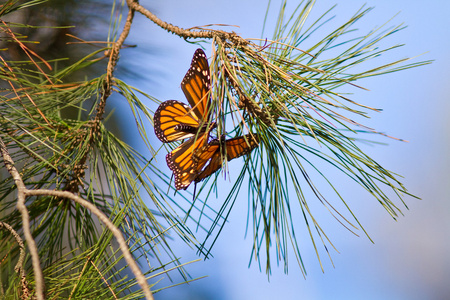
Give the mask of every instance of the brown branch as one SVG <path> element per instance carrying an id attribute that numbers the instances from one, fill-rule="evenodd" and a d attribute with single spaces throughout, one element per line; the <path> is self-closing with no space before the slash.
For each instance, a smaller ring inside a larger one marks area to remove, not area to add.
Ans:
<path id="1" fill-rule="evenodd" d="M 130 31 L 135 11 L 139 12 L 148 18 L 162 28 L 183 38 L 216 38 L 225 43 L 230 43 L 236 46 L 244 46 L 250 43 L 238 35 L 234 32 L 227 32 L 219 30 L 203 30 L 183 29 L 163 21 L 158 18 L 152 13 L 139 4 L 136 0 L 127 0 L 127 4 L 129 9 L 127 18 L 123 29 L 118 39 L 113 44 L 109 52 L 109 58 L 105 80 L 101 93 L 101 98 L 96 109 L 96 114 L 92 121 L 89 136 L 89 147 L 92 147 L 94 137 L 99 135 L 100 129 L 100 123 L 103 118 L 107 99 L 112 94 L 113 78 L 113 74 L 119 58 L 119 54 L 124 42 Z M 88 149 L 83 157 L 79 161 L 78 165 L 82 168 L 82 172 L 75 172 L 73 177 L 76 177 L 70 182 L 81 182 L 80 178 L 84 176 L 84 168 L 90 151 Z M 73 192 L 78 192 L 78 185 L 73 185 L 69 184 L 67 189 Z"/>
<path id="2" fill-rule="evenodd" d="M 100 129 L 100 124 L 105 112 L 106 101 L 112 92 L 113 80 L 113 74 L 119 58 L 119 54 L 124 42 L 130 31 L 134 15 L 134 10 L 129 7 L 127 18 L 123 29 L 117 41 L 113 43 L 109 53 L 109 58 L 105 80 L 102 88 L 100 101 L 97 106 L 96 110 L 96 114 L 91 123 L 89 137 L 88 148 L 84 155 L 77 164 L 79 170 L 73 174 L 73 178 L 68 185 L 68 190 L 72 192 L 78 192 L 78 183 L 82 182 L 81 178 L 84 177 L 84 169 L 93 143 L 94 137 L 99 135 Z"/>
<path id="3" fill-rule="evenodd" d="M 109 59 L 107 67 L 107 71 L 104 85 L 103 86 L 101 99 L 98 105 L 97 109 L 97 113 L 94 119 L 94 125 L 91 131 L 91 140 L 94 134 L 98 133 L 100 121 L 103 119 L 105 105 L 107 99 L 111 94 L 113 77 L 113 73 L 117 64 L 119 57 L 119 53 L 122 46 L 124 42 L 130 31 L 131 25 L 134 15 L 134 11 L 131 9 L 129 9 L 127 18 L 122 32 L 116 42 L 113 44 L 109 54 Z"/>
<path id="4" fill-rule="evenodd" d="M 107 67 L 106 79 L 103 88 L 101 100 L 97 108 L 97 114 L 94 120 L 94 122 L 98 123 L 102 120 L 104 112 L 104 108 L 106 103 L 107 98 L 111 95 L 112 84 L 113 78 L 113 73 L 117 64 L 119 57 L 119 53 L 122 46 L 131 29 L 131 25 L 134 15 L 134 11 L 131 9 L 129 9 L 127 18 L 124 27 L 121 34 L 115 43 L 113 43 L 112 47 L 109 54 L 109 59 Z M 95 131 L 95 125 L 94 128 Z"/>
<path id="5" fill-rule="evenodd" d="M 0 221 L 0 229 L 3 227 L 11 233 L 11 234 L 15 239 L 19 246 L 19 258 L 14 268 L 15 271 L 19 276 L 21 280 L 22 292 L 21 298 L 24 299 L 30 299 L 30 292 L 28 288 L 28 281 L 27 283 L 25 272 L 23 267 L 25 258 L 25 247 L 21 238 L 19 234 L 8 224 Z"/>
<path id="6" fill-rule="evenodd" d="M 30 253 L 32 260 L 32 264 L 34 272 L 36 284 L 36 298 L 39 300 L 44 300 L 44 280 L 37 248 L 36 244 L 33 238 L 31 233 L 30 228 L 29 216 L 27 208 L 25 204 L 25 193 L 27 190 L 17 169 L 15 168 L 14 163 L 7 150 L 6 146 L 0 137 L 0 150 L 2 154 L 5 166 L 13 178 L 17 187 L 18 193 L 18 200 L 16 206 L 20 213 L 21 213 L 23 226 L 23 231 Z"/>
<path id="7" fill-rule="evenodd" d="M 134 0 L 126 0 L 129 7 L 138 12 L 139 12 L 156 24 L 167 31 L 177 35 L 185 39 L 192 38 L 200 38 L 211 39 L 217 37 L 224 41 L 226 40 L 233 44 L 237 46 L 247 45 L 249 42 L 234 32 L 228 32 L 220 30 L 200 30 L 184 29 L 163 21 L 151 12 Z"/>
<path id="8" fill-rule="evenodd" d="M 3 227 L 11 233 L 16 240 L 19 246 L 20 250 L 19 259 L 14 269 L 21 277 L 26 275 L 25 274 L 23 268 L 24 259 L 25 259 L 24 245 L 22 240 L 18 233 L 8 224 L 1 221 L 0 222 L 0 229 Z"/>

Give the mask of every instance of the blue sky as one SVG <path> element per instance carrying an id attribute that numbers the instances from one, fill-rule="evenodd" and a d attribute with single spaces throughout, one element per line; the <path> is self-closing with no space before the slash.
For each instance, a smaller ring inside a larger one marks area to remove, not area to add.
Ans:
<path id="1" fill-rule="evenodd" d="M 340 253 L 331 252 L 335 268 L 322 256 L 325 272 L 322 273 L 308 237 L 304 238 L 302 249 L 308 274 L 305 280 L 293 260 L 287 276 L 281 267 L 274 266 L 269 282 L 264 270 L 260 271 L 254 263 L 248 268 L 252 237 L 244 237 L 247 214 L 247 200 L 244 196 L 234 209 L 227 225 L 214 249 L 214 259 L 193 264 L 190 270 L 194 276 L 210 275 L 205 279 L 156 294 L 156 299 L 342 299 L 445 299 L 450 296 L 450 228 L 449 123 L 448 119 L 450 86 L 449 33 L 448 35 L 450 1 L 425 1 L 318 0 L 313 15 L 317 15 L 335 4 L 336 24 L 348 18 L 364 4 L 376 8 L 356 26 L 364 32 L 381 25 L 395 15 L 392 25 L 403 23 L 408 27 L 387 40 L 387 44 L 406 44 L 401 49 L 381 58 L 384 63 L 397 59 L 424 54 L 415 60 L 436 60 L 431 65 L 374 78 L 369 78 L 357 83 L 371 91 L 356 90 L 352 99 L 383 109 L 383 113 L 374 113 L 368 124 L 378 130 L 409 141 L 405 143 L 386 139 L 388 146 L 367 147 L 367 152 L 388 169 L 404 176 L 403 182 L 410 191 L 424 200 L 406 199 L 409 209 L 404 211 L 405 215 L 395 222 L 375 200 L 362 191 L 349 188 L 343 194 L 376 244 L 371 243 L 362 233 L 359 239 L 331 221 L 324 226 Z M 165 32 L 139 15 L 127 43 L 138 45 L 138 50 L 129 49 L 122 51 L 121 63 L 131 65 L 143 78 L 130 78 L 128 82 L 161 100 L 172 99 L 185 100 L 179 86 L 197 46 Z M 185 28 L 214 23 L 240 25 L 232 29 L 247 38 L 260 36 L 267 2 L 258 0 L 240 1 L 189 1 L 169 0 L 156 2 L 141 0 L 142 4 L 163 20 Z M 194 250 L 180 247 L 180 254 L 186 261 L 196 258 Z M 344 187 L 348 180 L 343 176 L 335 180 Z M 273 12 L 277 13 L 278 1 L 273 1 Z M 272 29 L 267 27 L 267 36 L 271 37 Z"/>

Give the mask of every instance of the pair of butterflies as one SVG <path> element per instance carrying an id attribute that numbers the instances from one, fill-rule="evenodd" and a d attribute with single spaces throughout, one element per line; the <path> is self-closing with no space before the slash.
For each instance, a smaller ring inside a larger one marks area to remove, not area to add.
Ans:
<path id="1" fill-rule="evenodd" d="M 186 189 L 192 181 L 198 182 L 206 178 L 221 168 L 224 161 L 233 159 L 249 153 L 259 145 L 256 136 L 250 134 L 227 140 L 223 136 L 208 141 L 211 130 L 216 127 L 216 123 L 212 121 L 212 116 L 210 72 L 207 58 L 202 49 L 197 49 L 193 57 L 190 68 L 181 82 L 181 87 L 191 107 L 179 101 L 169 100 L 161 103 L 154 115 L 154 127 L 156 136 L 165 143 L 188 139 L 166 156 L 166 161 L 169 167 L 173 172 L 175 179 L 175 186 L 176 190 Z"/>

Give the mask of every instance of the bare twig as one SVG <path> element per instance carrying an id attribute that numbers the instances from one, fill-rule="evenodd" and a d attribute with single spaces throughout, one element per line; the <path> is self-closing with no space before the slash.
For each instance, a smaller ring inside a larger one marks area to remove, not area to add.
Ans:
<path id="1" fill-rule="evenodd" d="M 36 244 L 31 234 L 30 227 L 29 216 L 27 208 L 25 204 L 25 193 L 27 190 L 17 169 L 15 168 L 14 163 L 7 150 L 6 146 L 0 137 L 0 150 L 2 154 L 5 166 L 13 178 L 17 187 L 18 193 L 18 199 L 16 207 L 20 211 L 22 218 L 23 228 L 23 232 L 31 255 L 36 284 L 36 298 L 39 300 L 43 300 L 44 298 L 43 289 L 44 291 L 44 280 L 37 248 Z"/>
<path id="2" fill-rule="evenodd" d="M 200 38 L 215 39 L 215 41 L 224 44 L 233 45 L 233 47 L 241 47 L 249 45 L 249 41 L 243 38 L 234 32 L 227 32 L 220 30 L 202 30 L 197 27 L 188 29 L 184 29 L 163 21 L 151 12 L 138 3 L 136 0 L 127 0 L 127 3 L 130 8 L 139 12 L 148 18 L 153 22 L 162 28 L 181 37 L 186 39 L 191 38 Z M 249 111 L 251 113 L 257 116 L 269 127 L 273 125 L 271 120 L 274 118 L 269 113 L 262 109 L 254 102 L 249 99 L 242 93 L 241 89 L 238 85 L 232 78 L 232 76 L 227 76 L 239 97 L 240 101 L 239 103 L 240 107 L 246 107 Z"/>
<path id="3" fill-rule="evenodd" d="M 237 46 L 242 45 L 247 45 L 249 42 L 234 32 L 228 32 L 220 30 L 200 30 L 184 29 L 163 21 L 155 15 L 141 5 L 135 0 L 127 0 L 128 6 L 134 10 L 139 12 L 148 18 L 153 22 L 162 28 L 181 37 L 186 39 L 191 38 L 202 38 L 211 39 L 217 37 L 224 41 L 228 41 Z"/>
<path id="4" fill-rule="evenodd" d="M 25 274 L 23 268 L 24 259 L 25 259 L 24 245 L 22 240 L 18 233 L 8 224 L 1 221 L 0 222 L 0 229 L 3 227 L 7 229 L 13 236 L 18 244 L 20 249 L 19 258 L 19 259 L 14 269 L 21 277 L 26 275 Z"/>
<path id="5" fill-rule="evenodd" d="M 15 239 L 19 246 L 19 258 L 14 268 L 15 271 L 19 276 L 21 280 L 22 292 L 21 298 L 24 299 L 30 299 L 30 293 L 28 289 L 28 284 L 23 266 L 25 258 L 25 247 L 21 238 L 19 234 L 8 224 L 0 221 L 0 229 L 3 227 L 10 232 Z"/>

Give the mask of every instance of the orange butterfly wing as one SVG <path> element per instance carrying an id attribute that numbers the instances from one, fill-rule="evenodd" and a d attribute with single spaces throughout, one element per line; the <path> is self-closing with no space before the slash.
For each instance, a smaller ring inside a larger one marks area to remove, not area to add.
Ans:
<path id="1" fill-rule="evenodd" d="M 163 142 L 167 143 L 192 137 L 195 133 L 207 131 L 216 126 L 216 123 L 209 121 L 212 113 L 210 97 L 210 73 L 207 58 L 203 50 L 197 49 L 193 57 L 190 68 L 183 79 L 181 85 L 183 91 L 191 107 L 181 102 L 174 100 L 169 100 L 162 103 L 155 112 L 154 119 L 154 128 L 156 136 Z"/>
<path id="2" fill-rule="evenodd" d="M 246 135 L 224 141 L 212 140 L 207 149 L 199 155 L 199 160 L 198 164 L 200 172 L 196 177 L 194 181 L 198 182 L 208 177 L 221 168 L 225 158 L 229 161 L 249 153 L 258 146 L 258 140 L 256 135 L 248 134 Z M 202 170 L 201 170 L 209 158 L 210 160 L 209 164 Z"/>
<path id="3" fill-rule="evenodd" d="M 164 102 L 159 106 L 154 115 L 154 128 L 156 136 L 163 142 L 171 142 L 191 137 L 196 133 L 199 125 L 199 120 L 190 107 L 183 103 L 175 100 L 169 100 Z M 189 130 L 190 127 L 194 130 Z"/>
<path id="4" fill-rule="evenodd" d="M 209 123 L 211 114 L 212 113 L 211 108 L 210 94 L 211 86 L 210 70 L 206 55 L 202 49 L 197 49 L 193 57 L 190 68 L 181 82 L 181 87 L 189 103 L 200 120 Z"/>
<path id="5" fill-rule="evenodd" d="M 199 136 L 195 136 L 190 139 L 182 144 L 171 152 L 166 156 L 166 161 L 169 167 L 173 172 L 175 179 L 175 188 L 178 190 L 182 189 L 186 189 L 195 178 L 198 173 L 198 166 L 197 162 L 193 157 L 202 149 L 207 145 L 207 140 L 210 132 L 206 132 L 206 133 Z"/>
<path id="6" fill-rule="evenodd" d="M 217 126 L 211 119 L 212 112 L 210 94 L 211 87 L 210 80 L 210 71 L 206 55 L 201 49 L 197 49 L 193 57 L 190 68 L 181 82 L 181 87 L 191 107 L 181 102 L 174 100 L 169 100 L 162 103 L 158 108 L 154 116 L 154 127 L 156 136 L 163 142 L 171 142 L 188 138 L 191 138 L 182 144 L 171 152 L 166 157 L 166 161 L 169 167 L 173 172 L 175 179 L 175 187 L 177 190 L 182 189 L 186 189 L 195 178 L 211 157 L 216 151 L 206 151 L 215 144 L 208 145 L 209 132 Z M 209 156 L 206 160 L 205 156 Z"/>
<path id="7" fill-rule="evenodd" d="M 202 171 L 203 168 L 209 160 L 214 161 L 218 159 L 216 158 L 220 158 L 220 154 L 221 142 L 219 139 L 212 139 L 208 144 L 204 146 L 200 149 L 199 150 L 193 158 L 197 164 L 196 166 L 197 168 L 197 174 Z"/>

